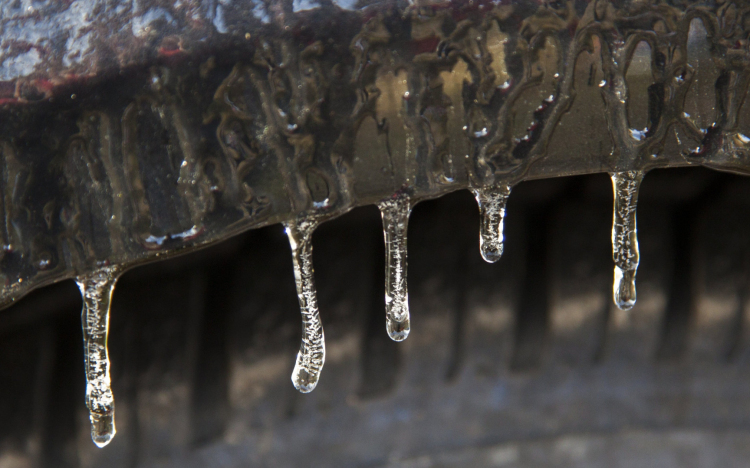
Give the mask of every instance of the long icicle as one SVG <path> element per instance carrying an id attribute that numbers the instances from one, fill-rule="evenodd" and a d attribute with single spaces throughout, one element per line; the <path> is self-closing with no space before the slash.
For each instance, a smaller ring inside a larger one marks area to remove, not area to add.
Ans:
<path id="1" fill-rule="evenodd" d="M 90 413 L 92 439 L 98 447 L 103 447 L 110 443 L 116 433 L 114 410 L 115 412 L 114 400 L 111 388 L 110 367 L 108 352 L 108 339 L 111 298 L 121 270 L 116 267 L 109 266 L 76 278 L 83 300 L 82 319 L 84 346 L 85 370 L 87 383 L 86 390 L 86 404 Z"/>
<path id="2" fill-rule="evenodd" d="M 639 252 L 637 236 L 636 213 L 638 195 L 640 186 L 644 173 L 640 171 L 611 173 L 614 196 L 612 239 L 614 267 L 613 299 L 617 307 L 623 310 L 630 310 L 636 303 L 636 288 L 635 284 L 636 272 L 639 262 Z"/>
<path id="3" fill-rule="evenodd" d="M 313 216 L 300 217 L 294 222 L 285 223 L 286 232 L 291 246 L 294 268 L 296 287 L 301 310 L 303 335 L 292 376 L 292 381 L 296 389 L 303 393 L 310 393 L 316 386 L 325 361 L 325 346 L 324 333 L 318 309 L 312 255 L 312 235 L 319 221 Z"/>
<path id="4" fill-rule="evenodd" d="M 480 248 L 481 254 L 485 261 L 492 263 L 496 262 L 502 257 L 504 246 L 503 244 L 504 240 L 503 229 L 506 206 L 507 201 L 511 191 L 510 185 L 503 183 L 475 189 L 473 191 L 479 207 L 481 220 L 480 223 Z"/>
<path id="5" fill-rule="evenodd" d="M 395 341 L 404 341 L 410 333 L 410 315 L 408 301 L 407 270 L 407 240 L 408 222 L 411 209 L 411 202 L 408 194 L 400 192 L 378 204 L 382 218 L 386 251 L 385 291 L 386 313 L 386 327 L 389 337 Z"/>

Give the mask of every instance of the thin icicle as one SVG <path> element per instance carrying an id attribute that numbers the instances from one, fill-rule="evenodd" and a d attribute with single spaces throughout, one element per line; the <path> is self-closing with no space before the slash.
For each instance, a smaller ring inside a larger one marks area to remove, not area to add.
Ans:
<path id="1" fill-rule="evenodd" d="M 492 263 L 497 262 L 501 257 L 503 253 L 503 244 L 504 240 L 503 229 L 506 205 L 511 189 L 510 185 L 502 183 L 496 185 L 474 189 L 473 191 L 479 207 L 481 220 L 480 225 L 480 246 L 481 254 L 485 261 Z"/>
<path id="2" fill-rule="evenodd" d="M 613 257 L 615 265 L 614 272 L 613 299 L 618 308 L 625 310 L 632 308 L 636 301 L 636 288 L 635 284 L 636 272 L 639 262 L 639 252 L 637 236 L 636 213 L 638 194 L 641 182 L 644 176 L 643 172 L 637 171 L 611 173 L 614 196 L 613 223 L 612 235 Z"/>
<path id="3" fill-rule="evenodd" d="M 408 301 L 407 270 L 407 238 L 408 222 L 411 209 L 410 196 L 405 193 L 401 192 L 388 199 L 381 201 L 378 205 L 381 212 L 386 250 L 386 278 L 385 283 L 386 291 L 385 295 L 386 307 L 386 326 L 389 337 L 395 341 L 404 341 L 410 333 L 410 317 Z"/>
<path id="4" fill-rule="evenodd" d="M 303 335 L 294 370 L 292 376 L 292 381 L 296 389 L 303 393 L 311 392 L 316 386 L 325 361 L 325 346 L 324 333 L 317 304 L 312 255 L 312 235 L 318 224 L 317 218 L 310 216 L 300 216 L 296 221 L 285 223 L 286 231 L 292 251 L 296 287 L 301 310 Z"/>
<path id="5" fill-rule="evenodd" d="M 108 266 L 86 275 L 75 278 L 83 298 L 82 322 L 84 345 L 85 371 L 87 381 L 86 392 L 86 404 L 90 413 L 92 439 L 97 446 L 105 447 L 116 434 L 114 410 L 114 400 L 111 388 L 110 367 L 107 344 L 108 339 L 110 304 L 115 285 L 121 271 L 116 267 Z"/>

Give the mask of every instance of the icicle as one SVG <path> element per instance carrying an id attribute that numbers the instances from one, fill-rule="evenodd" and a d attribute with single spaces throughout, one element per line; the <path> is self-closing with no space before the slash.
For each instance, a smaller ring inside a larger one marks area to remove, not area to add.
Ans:
<path id="1" fill-rule="evenodd" d="M 300 216 L 296 221 L 285 223 L 286 232 L 289 239 L 292 251 L 296 287 L 301 310 L 303 335 L 294 370 L 292 376 L 292 381 L 296 389 L 303 393 L 311 392 L 316 386 L 325 360 L 325 347 L 324 334 L 317 303 L 312 256 L 312 235 L 318 224 L 317 218 L 309 216 Z"/>
<path id="2" fill-rule="evenodd" d="M 636 212 L 638 193 L 644 174 L 639 171 L 611 173 L 614 195 L 613 225 L 612 234 L 613 256 L 615 267 L 614 272 L 613 299 L 618 308 L 625 310 L 632 308 L 636 301 L 636 289 L 635 284 L 636 272 L 639 262 L 639 253 L 637 237 Z"/>
<path id="3" fill-rule="evenodd" d="M 404 341 L 410 333 L 410 317 L 408 301 L 407 272 L 407 238 L 408 222 L 411 209 L 410 198 L 408 194 L 401 192 L 388 199 L 381 201 L 378 205 L 381 212 L 386 250 L 386 291 L 385 295 L 386 307 L 386 328 L 390 338 L 396 341 Z"/>
<path id="4" fill-rule="evenodd" d="M 503 228 L 506 205 L 511 189 L 510 185 L 502 183 L 492 186 L 474 189 L 474 193 L 479 207 L 481 220 L 480 227 L 480 248 L 483 259 L 490 263 L 495 263 L 500 259 L 503 253 L 503 245 L 504 239 L 503 232 Z"/>
<path id="5" fill-rule="evenodd" d="M 87 381 L 86 392 L 86 404 L 90 413 L 92 439 L 98 447 L 105 447 L 116 434 L 114 411 L 114 401 L 111 388 L 110 367 L 107 344 L 108 340 L 110 304 L 113 291 L 121 270 L 116 267 L 108 266 L 76 278 L 83 300 L 82 321 L 84 345 L 85 371 Z"/>

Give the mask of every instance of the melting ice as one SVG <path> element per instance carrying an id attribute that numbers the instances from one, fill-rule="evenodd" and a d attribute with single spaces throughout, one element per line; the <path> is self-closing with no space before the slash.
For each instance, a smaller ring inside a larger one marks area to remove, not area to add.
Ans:
<path id="1" fill-rule="evenodd" d="M 117 267 L 108 266 L 86 275 L 77 277 L 76 281 L 81 291 L 83 302 L 82 318 L 84 347 L 85 371 L 87 383 L 86 390 L 86 404 L 90 412 L 91 436 L 97 446 L 105 447 L 115 435 L 114 400 L 111 388 L 110 367 L 108 352 L 108 338 L 111 297 L 120 272 Z"/>
<path id="2" fill-rule="evenodd" d="M 313 266 L 312 251 L 312 234 L 319 223 L 317 217 L 301 215 L 293 222 L 284 223 L 291 247 L 296 287 L 301 310 L 303 335 L 292 376 L 292 381 L 296 389 L 303 393 L 311 392 L 316 386 L 325 361 L 325 344 L 323 328 L 318 308 Z"/>
<path id="3" fill-rule="evenodd" d="M 385 296 L 386 308 L 386 326 L 389 336 L 395 341 L 404 341 L 410 333 L 410 317 L 408 301 L 407 272 L 407 238 L 408 222 L 411 209 L 411 199 L 406 193 L 398 193 L 392 197 L 382 201 L 378 205 L 381 212 L 386 250 L 386 292 Z"/>
<path id="4" fill-rule="evenodd" d="M 623 310 L 627 310 L 633 307 L 636 301 L 636 291 L 635 282 L 636 272 L 639 262 L 639 255 L 636 220 L 636 212 L 638 193 L 644 174 L 639 171 L 611 173 L 614 196 L 613 223 L 612 235 L 613 257 L 615 265 L 614 273 L 613 298 L 617 307 Z"/>

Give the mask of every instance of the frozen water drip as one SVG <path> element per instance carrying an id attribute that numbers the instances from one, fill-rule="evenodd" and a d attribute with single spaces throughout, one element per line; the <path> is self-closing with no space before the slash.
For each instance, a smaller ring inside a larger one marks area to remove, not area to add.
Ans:
<path id="1" fill-rule="evenodd" d="M 386 253 L 385 289 L 386 317 L 386 327 L 389 337 L 395 341 L 403 341 L 408 337 L 410 330 L 410 317 L 408 301 L 407 270 L 407 240 L 408 222 L 411 210 L 411 200 L 408 194 L 401 192 L 378 203 L 382 218 Z"/>
<path id="2" fill-rule="evenodd" d="M 645 173 L 639 171 L 611 173 L 614 196 L 613 223 L 612 236 L 613 258 L 615 265 L 614 271 L 613 298 L 617 307 L 623 310 L 629 310 L 636 304 L 636 288 L 635 284 L 636 272 L 639 262 L 639 252 L 637 236 L 636 213 L 638 194 L 640 185 Z"/>
<path id="3" fill-rule="evenodd" d="M 77 277 L 76 281 L 81 292 L 83 302 L 82 319 L 84 346 L 85 371 L 87 383 L 86 390 L 86 404 L 90 414 L 92 440 L 99 447 L 103 447 L 110 443 L 116 433 L 114 410 L 114 400 L 111 388 L 110 367 L 108 352 L 108 336 L 111 299 L 115 285 L 121 271 L 117 267 L 107 266 L 84 276 Z"/>
<path id="4" fill-rule="evenodd" d="M 490 263 L 495 263 L 500 259 L 503 253 L 503 245 L 504 239 L 503 230 L 506 205 L 511 189 L 510 185 L 502 183 L 495 185 L 474 189 L 473 191 L 479 207 L 481 220 L 480 223 L 480 248 L 481 254 L 484 260 Z"/>
<path id="5" fill-rule="evenodd" d="M 301 215 L 295 221 L 285 223 L 285 228 L 291 246 L 296 286 L 302 317 L 302 329 L 303 335 L 292 376 L 292 381 L 296 389 L 303 393 L 310 393 L 316 386 L 325 361 L 325 346 L 324 333 L 318 308 L 312 256 L 312 235 L 318 224 L 318 220 L 315 216 Z"/>

